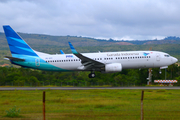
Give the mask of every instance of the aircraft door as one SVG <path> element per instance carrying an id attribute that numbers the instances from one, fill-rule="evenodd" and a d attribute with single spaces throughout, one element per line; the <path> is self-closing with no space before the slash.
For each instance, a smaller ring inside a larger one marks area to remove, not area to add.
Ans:
<path id="1" fill-rule="evenodd" d="M 39 67 L 40 65 L 40 59 L 38 57 L 36 60 L 35 58 L 35 63 L 36 67 Z"/>
<path id="2" fill-rule="evenodd" d="M 158 52 L 156 55 L 156 60 L 159 61 L 160 61 L 160 54 Z"/>

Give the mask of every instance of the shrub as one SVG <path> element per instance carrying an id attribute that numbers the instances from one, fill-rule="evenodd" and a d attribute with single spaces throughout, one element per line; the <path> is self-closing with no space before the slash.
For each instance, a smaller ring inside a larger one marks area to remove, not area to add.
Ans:
<path id="1" fill-rule="evenodd" d="M 16 117 L 20 117 L 19 113 L 20 115 L 20 108 L 17 110 L 15 105 L 12 109 L 6 110 L 7 115 L 6 113 L 5 117 L 11 117 L 12 118 Z"/>

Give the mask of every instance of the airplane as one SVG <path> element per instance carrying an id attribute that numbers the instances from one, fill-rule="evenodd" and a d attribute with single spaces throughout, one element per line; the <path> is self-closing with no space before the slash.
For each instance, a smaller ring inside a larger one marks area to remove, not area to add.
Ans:
<path id="1" fill-rule="evenodd" d="M 28 68 L 51 71 L 63 71 L 67 72 L 74 71 L 90 71 L 89 78 L 94 78 L 95 76 L 95 71 L 98 71 L 104 73 L 110 73 L 121 72 L 123 68 L 124 69 L 130 69 L 151 68 L 166 68 L 170 65 L 176 63 L 178 60 L 174 57 L 173 57 L 166 53 L 158 51 L 131 51 L 113 52 L 109 52 L 87 53 L 80 53 L 75 49 L 71 43 L 69 41 L 69 45 L 73 54 L 59 54 L 53 55 L 37 51 L 32 49 L 9 25 L 4 25 L 3 27 L 5 34 L 11 53 L 12 56 L 4 56 L 13 64 Z"/>

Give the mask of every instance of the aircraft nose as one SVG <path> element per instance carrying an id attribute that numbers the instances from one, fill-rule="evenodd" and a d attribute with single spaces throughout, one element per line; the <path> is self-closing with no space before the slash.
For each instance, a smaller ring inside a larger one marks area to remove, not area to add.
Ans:
<path id="1" fill-rule="evenodd" d="M 179 60 L 177 58 L 173 57 L 172 59 L 172 63 L 175 63 Z"/>

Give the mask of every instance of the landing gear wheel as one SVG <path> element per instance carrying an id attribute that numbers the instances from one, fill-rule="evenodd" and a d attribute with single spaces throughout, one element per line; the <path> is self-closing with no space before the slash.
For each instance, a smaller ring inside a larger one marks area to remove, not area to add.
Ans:
<path id="1" fill-rule="evenodd" d="M 89 78 L 94 78 L 95 77 L 95 73 L 90 73 L 89 76 Z"/>
<path id="2" fill-rule="evenodd" d="M 159 73 L 160 75 L 162 73 L 160 68 Z"/>

